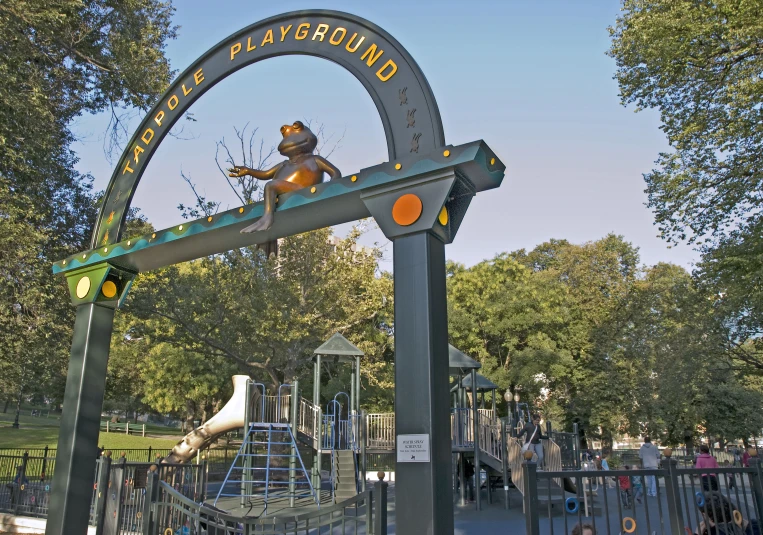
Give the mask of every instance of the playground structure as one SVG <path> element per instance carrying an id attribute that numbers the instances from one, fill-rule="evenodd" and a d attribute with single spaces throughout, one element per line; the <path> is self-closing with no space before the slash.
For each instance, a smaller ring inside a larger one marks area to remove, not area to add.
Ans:
<path id="1" fill-rule="evenodd" d="M 243 375 L 233 376 L 234 392 L 230 401 L 210 420 L 184 437 L 164 461 L 170 463 L 187 462 L 223 433 L 244 428 L 244 439 L 214 499 L 213 506 L 229 511 L 245 511 L 245 515 L 264 516 L 283 513 L 284 508 L 312 509 L 327 503 L 337 503 L 351 499 L 366 489 L 366 453 L 391 453 L 396 449 L 395 413 L 366 413 L 360 409 L 360 364 L 363 353 L 338 333 L 314 351 L 314 381 L 312 401 L 301 396 L 298 382 L 280 385 L 275 394 L 268 395 L 265 386 Z M 476 372 L 482 365 L 449 344 L 449 372 L 452 378 L 451 441 L 453 481 L 464 481 L 465 462 L 472 462 L 478 475 L 484 470 L 488 499 L 492 501 L 493 487 L 504 487 L 507 508 L 509 481 L 521 494 L 525 493 L 520 442 L 512 436 L 524 423 L 524 419 L 516 419 L 514 432 L 506 421 L 497 417 L 497 386 Z M 321 404 L 321 367 L 327 363 L 352 365 L 350 393 L 338 392 L 325 405 Z M 551 439 L 544 441 L 547 470 L 562 470 L 559 446 Z M 538 495 L 555 503 L 563 501 L 562 481 L 553 478 Z M 322 481 L 321 466 L 330 466 L 328 481 Z M 465 502 L 465 485 L 460 485 L 461 502 Z M 481 508 L 480 493 L 476 493 L 477 508 Z"/>

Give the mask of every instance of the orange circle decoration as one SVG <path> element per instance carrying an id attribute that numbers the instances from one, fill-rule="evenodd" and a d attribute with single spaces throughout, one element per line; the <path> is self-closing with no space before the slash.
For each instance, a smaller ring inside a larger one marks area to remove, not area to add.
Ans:
<path id="1" fill-rule="evenodd" d="M 117 286 L 113 281 L 107 280 L 102 286 L 101 291 L 104 296 L 108 298 L 113 298 L 117 293 Z"/>
<path id="2" fill-rule="evenodd" d="M 416 222 L 421 215 L 423 207 L 421 199 L 416 194 L 404 194 L 395 201 L 392 210 L 392 216 L 394 221 L 401 226 L 408 226 Z"/>

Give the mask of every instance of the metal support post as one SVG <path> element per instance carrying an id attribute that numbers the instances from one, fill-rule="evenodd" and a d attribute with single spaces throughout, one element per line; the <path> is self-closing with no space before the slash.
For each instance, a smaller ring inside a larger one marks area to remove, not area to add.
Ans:
<path id="1" fill-rule="evenodd" d="M 388 484 L 382 480 L 375 482 L 373 491 L 374 499 L 373 532 L 373 535 L 387 535 L 387 488 Z"/>
<path id="2" fill-rule="evenodd" d="M 394 258 L 395 364 L 396 393 L 395 399 L 396 437 L 409 434 L 423 434 L 429 437 L 430 461 L 396 463 L 396 534 L 401 535 L 452 535 L 454 531 L 451 471 L 450 467 L 452 450 L 450 434 L 447 327 L 447 312 L 444 243 L 427 231 L 394 238 L 393 243 Z"/>
<path id="3" fill-rule="evenodd" d="M 53 479 L 50 510 L 46 527 L 46 535 L 84 535 L 87 530 L 92 494 L 93 477 L 98 450 L 97 440 L 104 394 L 106 372 L 114 314 L 114 309 L 90 303 L 77 306 L 69 366 L 58 442 L 56 468 Z"/>
<path id="4" fill-rule="evenodd" d="M 474 457 L 475 483 L 475 505 L 477 511 L 481 510 L 481 480 L 480 457 L 479 418 L 479 412 L 477 407 L 476 370 L 471 369 L 472 393 L 472 412 Z"/>
<path id="5" fill-rule="evenodd" d="M 365 412 L 359 412 L 359 421 L 358 425 L 361 435 L 360 439 L 361 451 L 360 449 L 361 461 L 360 465 L 362 477 L 361 486 L 361 492 L 366 492 L 367 462 L 367 456 L 366 452 L 367 444 L 367 420 Z"/>
<path id="6" fill-rule="evenodd" d="M 750 475 L 750 479 L 753 498 L 757 513 L 757 518 L 763 518 L 763 468 L 760 456 L 750 457 L 749 464 L 755 470 Z"/>
<path id="7" fill-rule="evenodd" d="M 355 409 L 358 414 L 360 411 L 360 398 L 361 386 L 360 363 L 360 356 L 355 358 L 356 363 L 355 368 L 355 375 L 356 391 L 355 402 L 356 404 Z"/>
<path id="8" fill-rule="evenodd" d="M 501 442 L 502 472 L 504 495 L 505 509 L 509 509 L 510 507 L 509 487 L 508 480 L 508 446 L 506 428 L 506 424 L 502 421 L 500 422 L 501 430 Z"/>
<path id="9" fill-rule="evenodd" d="M 679 475 L 677 469 L 678 461 L 668 457 L 667 462 L 665 482 L 666 484 L 666 496 L 668 508 L 668 512 L 673 533 L 678 533 L 684 528 L 681 499 L 679 483 L 678 479 Z"/>
<path id="10" fill-rule="evenodd" d="M 158 500 L 159 490 L 159 477 L 156 465 L 152 465 L 149 470 L 147 476 L 146 492 L 142 515 L 143 517 L 143 529 L 141 533 L 148 534 L 157 532 L 157 527 L 158 519 L 154 518 L 153 511 L 153 504 Z"/>
<path id="11" fill-rule="evenodd" d="M 289 483 L 290 507 L 294 507 L 295 497 L 296 468 L 297 450 L 296 441 L 298 438 L 298 418 L 297 401 L 299 398 L 298 380 L 294 380 L 291 388 L 290 397 L 290 416 L 292 432 L 294 439 L 291 449 L 291 454 L 289 460 Z"/>
<path id="12" fill-rule="evenodd" d="M 524 479 L 525 491 L 523 502 L 526 524 L 526 535 L 540 535 L 539 524 L 539 516 L 537 497 L 537 466 L 535 462 L 525 460 L 522 466 Z"/>
<path id="13" fill-rule="evenodd" d="M 247 379 L 245 387 L 245 401 L 244 412 L 245 416 L 242 436 L 244 442 L 246 442 L 248 433 L 252 419 L 252 381 Z M 245 496 L 250 495 L 249 488 L 252 485 L 246 481 L 251 478 L 251 457 L 247 456 L 244 459 L 241 481 L 241 494 L 240 505 L 245 507 L 246 501 Z M 251 445 L 246 445 L 245 454 L 251 454 L 252 450 Z"/>
<path id="14" fill-rule="evenodd" d="M 318 412 L 317 415 L 317 422 L 315 428 L 315 451 L 316 449 L 312 470 L 313 486 L 320 497 L 321 483 L 321 466 L 322 434 L 322 411 L 320 401 L 321 355 L 316 355 L 314 366 L 314 382 L 313 403 Z"/>
<path id="15" fill-rule="evenodd" d="M 463 507 L 466 503 L 465 466 L 464 464 L 465 460 L 463 451 L 458 453 L 459 477 L 460 503 Z"/>
<path id="16" fill-rule="evenodd" d="M 95 512 L 96 535 L 103 535 L 106 506 L 108 496 L 108 486 L 110 477 L 111 461 L 111 452 L 106 452 L 98 460 L 98 473 L 96 485 L 97 489 Z"/>
<path id="17" fill-rule="evenodd" d="M 573 425 L 574 440 L 575 454 L 575 466 L 577 470 L 581 470 L 581 450 L 580 443 L 579 426 L 576 421 Z"/>

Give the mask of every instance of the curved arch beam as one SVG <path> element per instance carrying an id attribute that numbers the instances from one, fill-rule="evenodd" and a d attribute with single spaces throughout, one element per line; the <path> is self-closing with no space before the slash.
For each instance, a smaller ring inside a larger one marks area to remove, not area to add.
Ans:
<path id="1" fill-rule="evenodd" d="M 335 62 L 353 74 L 364 86 L 376 104 L 385 132 L 390 160 L 420 151 L 427 152 L 445 145 L 442 123 L 437 105 L 429 84 L 417 64 L 404 48 L 389 34 L 367 20 L 342 12 L 322 10 L 308 10 L 288 13 L 269 18 L 248 26 L 217 44 L 181 74 L 146 116 L 122 155 L 109 183 L 90 245 L 94 248 L 119 241 L 135 190 L 148 163 L 164 137 L 194 102 L 217 83 L 242 68 L 268 58 L 286 55 L 312 55 Z"/>

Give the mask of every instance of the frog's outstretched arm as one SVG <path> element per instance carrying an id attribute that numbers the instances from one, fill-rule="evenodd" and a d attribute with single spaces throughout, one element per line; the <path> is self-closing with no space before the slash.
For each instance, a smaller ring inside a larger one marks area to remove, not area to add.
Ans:
<path id="1" fill-rule="evenodd" d="M 267 170 L 257 170 L 242 166 L 235 166 L 229 169 L 229 177 L 240 177 L 248 175 L 260 180 L 267 180 L 273 178 L 282 164 L 281 163 Z"/>
<path id="2" fill-rule="evenodd" d="M 340 170 L 323 157 L 316 155 L 315 159 L 320 169 L 327 173 L 332 180 L 342 177 Z"/>

